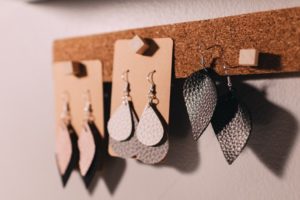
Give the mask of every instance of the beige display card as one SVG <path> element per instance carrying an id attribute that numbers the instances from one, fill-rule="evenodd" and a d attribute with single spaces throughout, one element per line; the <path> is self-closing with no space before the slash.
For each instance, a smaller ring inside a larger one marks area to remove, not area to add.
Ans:
<path id="1" fill-rule="evenodd" d="M 60 122 L 59 121 L 63 106 L 63 101 L 62 97 L 65 91 L 67 92 L 69 97 L 70 110 L 71 114 L 71 122 L 77 134 L 80 134 L 82 128 L 84 117 L 84 112 L 85 100 L 84 95 L 87 90 L 89 90 L 95 123 L 103 138 L 104 134 L 104 117 L 103 94 L 102 67 L 101 60 L 87 60 L 85 61 L 80 61 L 85 67 L 86 72 L 86 76 L 80 77 L 80 78 L 70 74 L 67 74 L 66 71 L 71 68 L 71 62 L 58 62 L 54 63 L 53 71 L 54 73 L 55 99 L 55 105 L 56 123 Z"/>
<path id="2" fill-rule="evenodd" d="M 157 38 L 152 40 L 156 47 L 156 51 L 151 56 L 147 55 L 142 55 L 135 53 L 131 46 L 131 40 L 118 40 L 115 44 L 114 56 L 112 86 L 111 115 L 113 114 L 122 101 L 124 82 L 121 77 L 124 70 L 129 70 L 128 77 L 128 81 L 130 82 L 131 96 L 134 107 L 139 119 L 147 103 L 147 94 L 148 94 L 150 85 L 146 78 L 150 71 L 156 70 L 153 79 L 156 85 L 157 97 L 159 101 L 157 108 L 167 123 L 169 122 L 170 93 L 171 87 L 172 65 L 173 46 L 173 42 L 171 38 Z M 110 148 L 109 150 L 111 155 L 115 155 Z"/>

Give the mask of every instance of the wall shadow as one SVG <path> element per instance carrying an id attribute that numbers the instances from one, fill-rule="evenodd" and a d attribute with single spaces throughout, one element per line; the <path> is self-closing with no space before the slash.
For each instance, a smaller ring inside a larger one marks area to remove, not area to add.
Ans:
<path id="1" fill-rule="evenodd" d="M 271 102 L 266 97 L 266 87 L 261 91 L 251 86 L 241 82 L 243 80 L 239 80 L 234 83 L 240 100 L 246 104 L 251 114 L 252 118 L 253 128 L 248 143 L 247 147 L 251 148 L 257 156 L 264 164 L 268 168 L 276 175 L 281 178 L 284 175 L 285 167 L 297 136 L 297 133 L 299 129 L 297 120 L 291 113 L 282 107 Z"/>
<path id="2" fill-rule="evenodd" d="M 104 101 L 104 113 L 105 129 L 104 138 L 102 138 L 102 146 L 100 150 L 98 151 L 102 151 L 102 156 L 103 154 L 104 159 L 100 159 L 97 161 L 102 163 L 98 164 L 97 168 L 94 172 L 88 183 L 87 188 L 90 194 L 93 194 L 95 189 L 100 181 L 102 179 L 103 179 L 108 189 L 111 194 L 114 194 L 115 191 L 122 178 L 126 168 L 126 161 L 123 159 L 110 157 L 108 154 L 108 139 L 107 124 L 109 117 L 110 111 L 111 87 L 111 83 L 104 83 L 103 85 L 104 97 L 103 95 Z"/>

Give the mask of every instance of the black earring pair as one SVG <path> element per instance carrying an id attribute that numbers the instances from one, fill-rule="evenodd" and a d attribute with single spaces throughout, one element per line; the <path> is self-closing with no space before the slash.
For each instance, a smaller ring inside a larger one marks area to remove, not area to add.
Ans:
<path id="1" fill-rule="evenodd" d="M 246 144 L 252 127 L 250 114 L 244 104 L 239 101 L 233 88 L 232 85 L 230 76 L 227 76 L 227 92 L 223 95 L 218 97 L 217 88 L 214 80 L 211 78 L 209 69 L 212 66 L 205 66 L 204 59 L 202 56 L 202 61 L 203 69 L 197 71 L 190 75 L 186 80 L 183 87 L 183 93 L 188 114 L 192 129 L 192 132 L 194 140 L 198 140 L 209 124 L 211 123 L 224 155 L 228 163 L 232 164 L 237 157 L 239 156 Z M 227 73 L 227 66 L 224 64 L 225 73 Z"/>

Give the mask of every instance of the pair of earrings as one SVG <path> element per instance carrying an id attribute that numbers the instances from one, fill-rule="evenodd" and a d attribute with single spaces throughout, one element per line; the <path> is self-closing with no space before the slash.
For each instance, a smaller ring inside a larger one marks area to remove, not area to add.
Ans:
<path id="1" fill-rule="evenodd" d="M 167 154 L 169 146 L 165 124 L 159 112 L 156 107 L 159 101 L 156 95 L 156 85 L 153 80 L 153 76 L 156 71 L 154 70 L 147 75 L 147 79 L 150 84 L 147 97 L 147 103 L 139 121 L 134 109 L 132 99 L 130 95 L 130 84 L 128 78 L 129 70 L 126 70 L 121 77 L 125 84 L 123 91 L 122 103 L 116 110 L 108 122 L 108 130 L 110 138 L 110 145 L 114 152 L 120 156 L 126 158 L 135 158 L 140 161 L 147 164 L 152 164 L 157 163 L 164 159 Z"/>
<path id="2" fill-rule="evenodd" d="M 244 105 L 238 99 L 232 86 L 231 80 L 230 76 L 227 76 L 227 82 L 228 90 L 226 94 L 218 97 L 216 85 L 210 76 L 208 69 L 212 66 L 205 66 L 204 60 L 202 56 L 202 64 L 204 68 L 194 73 L 187 78 L 184 84 L 183 93 L 189 117 L 191 123 L 193 136 L 194 140 L 198 140 L 211 121 L 211 123 L 216 135 L 225 158 L 229 164 L 233 163 L 235 159 L 239 156 L 246 144 L 252 128 L 250 114 Z M 226 75 L 227 73 L 227 68 L 225 64 L 223 65 Z"/>
<path id="3" fill-rule="evenodd" d="M 76 168 L 78 163 L 80 173 L 83 178 L 89 177 L 93 175 L 94 170 L 92 169 L 95 164 L 96 159 L 97 146 L 99 145 L 100 139 L 99 131 L 95 125 L 91 102 L 90 99 L 90 92 L 87 90 L 84 96 L 85 100 L 84 113 L 84 118 L 81 132 L 78 138 L 76 132 L 74 129 L 71 122 L 71 116 L 69 100 L 69 96 L 67 92 L 64 93 L 63 98 L 63 107 L 59 123 L 57 136 L 56 141 L 56 158 L 59 171 L 64 185 L 66 184 L 72 170 Z"/>

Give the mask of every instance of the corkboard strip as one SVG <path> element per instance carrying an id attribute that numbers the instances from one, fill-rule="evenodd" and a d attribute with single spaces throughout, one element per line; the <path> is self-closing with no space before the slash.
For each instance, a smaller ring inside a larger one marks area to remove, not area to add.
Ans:
<path id="1" fill-rule="evenodd" d="M 203 51 L 203 43 L 207 47 L 215 45 L 221 46 L 223 50 L 223 56 L 226 62 L 231 66 L 237 66 L 231 68 L 227 74 L 234 75 L 263 74 L 273 73 L 300 72 L 300 7 L 286 9 L 277 10 L 222 18 L 160 26 L 129 30 L 117 32 L 73 38 L 57 40 L 54 43 L 53 51 L 54 61 L 72 61 L 100 59 L 103 63 L 103 77 L 104 81 L 111 81 L 112 77 L 113 49 L 115 41 L 119 39 L 129 39 L 136 35 L 146 38 L 158 38 L 169 37 L 173 39 L 174 43 L 174 58 L 175 74 L 177 78 L 183 78 L 200 68 L 199 60 L 200 56 Z M 260 54 L 259 63 L 259 67 L 238 67 L 238 62 L 239 50 L 246 48 L 254 48 L 259 50 Z M 217 62 L 215 70 L 219 75 L 224 75 L 224 71 L 221 62 Z M 205 58 L 210 59 L 216 52 L 206 52 Z"/>

